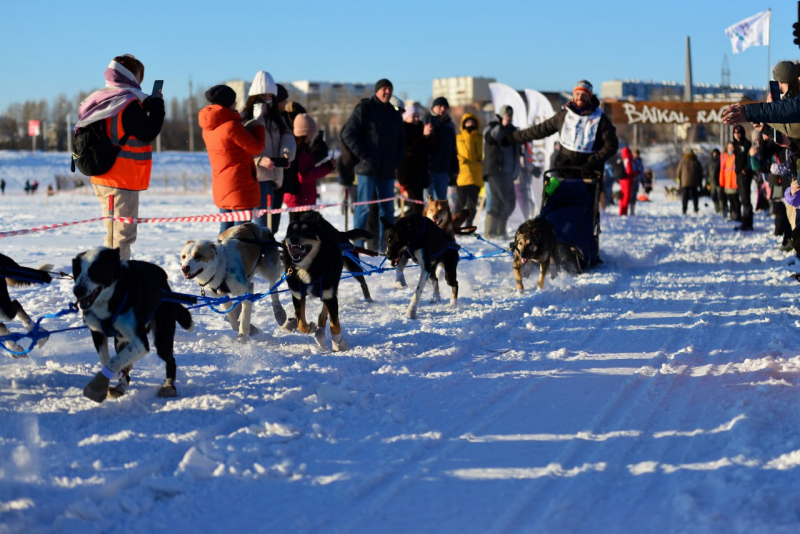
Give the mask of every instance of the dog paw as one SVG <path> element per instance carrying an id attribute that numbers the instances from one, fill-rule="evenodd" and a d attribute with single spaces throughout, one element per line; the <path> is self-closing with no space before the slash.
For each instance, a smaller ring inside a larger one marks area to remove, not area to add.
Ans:
<path id="1" fill-rule="evenodd" d="M 110 380 L 99 371 L 92 380 L 87 384 L 83 390 L 83 395 L 94 402 L 101 403 L 107 398 Z"/>
<path id="2" fill-rule="evenodd" d="M 237 342 L 241 344 L 243 344 L 249 342 L 250 338 L 247 334 L 241 333 L 239 333 L 237 337 Z"/>
<path id="3" fill-rule="evenodd" d="M 404 277 L 399 275 L 396 279 L 394 286 L 397 289 L 407 288 L 407 283 Z"/>
<path id="4" fill-rule="evenodd" d="M 285 321 L 280 328 L 285 331 L 292 333 L 296 331 L 298 326 L 298 322 L 296 318 L 292 317 Z"/>
<path id="5" fill-rule="evenodd" d="M 373 303 L 375 301 L 370 297 L 366 298 L 365 297 L 365 302 L 369 303 Z"/>
<path id="6" fill-rule="evenodd" d="M 158 391 L 157 396 L 161 398 L 173 398 L 178 396 L 176 388 L 174 384 L 174 380 L 170 379 L 165 379 L 164 383 Z"/>
<path id="7" fill-rule="evenodd" d="M 431 303 L 437 303 L 441 302 L 442 299 L 440 294 L 438 293 L 434 293 L 431 299 Z"/>
<path id="8" fill-rule="evenodd" d="M 325 330 L 320 328 L 315 331 L 314 334 L 315 341 L 319 348 L 326 349 L 326 337 Z"/>
<path id="9" fill-rule="evenodd" d="M 45 329 L 40 327 L 39 330 L 40 333 L 46 337 L 42 337 L 37 341 L 36 345 L 38 348 L 42 348 L 46 343 L 49 340 L 50 332 Z"/>
<path id="10" fill-rule="evenodd" d="M 458 300 L 456 299 L 451 299 L 449 304 L 450 304 L 451 307 L 457 307 L 458 305 Z"/>
<path id="11" fill-rule="evenodd" d="M 260 333 L 260 331 L 257 327 L 252 324 L 250 324 L 249 327 L 249 335 L 254 335 Z"/>
<path id="12" fill-rule="evenodd" d="M 273 305 L 273 310 L 274 316 L 278 325 L 284 325 L 287 319 L 287 315 L 283 307 L 279 305 Z"/>
<path id="13" fill-rule="evenodd" d="M 332 350 L 335 352 L 339 352 L 346 351 L 350 348 L 345 339 L 342 337 L 337 341 L 332 339 Z"/>
<path id="14" fill-rule="evenodd" d="M 309 334 L 314 334 L 318 331 L 318 327 L 316 323 L 315 322 L 312 322 L 308 323 L 308 331 L 304 333 Z"/>
<path id="15" fill-rule="evenodd" d="M 417 317 L 417 307 L 415 306 L 409 306 L 406 313 L 407 318 L 412 319 L 416 319 Z"/>
<path id="16" fill-rule="evenodd" d="M 524 289 L 522 288 L 517 288 L 516 293 L 516 294 L 520 296 L 524 295 Z"/>
<path id="17" fill-rule="evenodd" d="M 15 342 L 11 341 L 5 341 L 4 346 L 11 351 L 18 352 L 23 352 L 25 349 L 21 346 Z M 10 354 L 14 358 L 19 358 L 24 357 L 27 355 Z"/>

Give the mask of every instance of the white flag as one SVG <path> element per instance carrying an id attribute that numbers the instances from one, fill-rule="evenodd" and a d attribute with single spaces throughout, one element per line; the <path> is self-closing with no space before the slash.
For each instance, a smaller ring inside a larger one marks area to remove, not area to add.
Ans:
<path id="1" fill-rule="evenodd" d="M 535 206 L 533 215 L 538 215 L 542 205 L 543 173 L 550 168 L 550 158 L 553 152 L 557 134 L 555 134 L 543 139 L 531 142 L 531 155 L 534 165 L 540 169 L 539 177 L 534 176 L 532 183 L 531 190 Z M 555 114 L 550 102 L 544 95 L 537 91 L 525 88 L 525 93 L 528 104 L 528 124 L 533 126 L 549 119 Z"/>
<path id="2" fill-rule="evenodd" d="M 741 52 L 752 46 L 769 46 L 770 20 L 771 11 L 767 10 L 750 17 L 733 25 L 724 31 L 730 38 L 734 54 Z"/>

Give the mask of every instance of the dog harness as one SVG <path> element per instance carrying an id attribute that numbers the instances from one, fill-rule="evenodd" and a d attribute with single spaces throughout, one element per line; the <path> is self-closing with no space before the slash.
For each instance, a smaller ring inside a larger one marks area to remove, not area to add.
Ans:
<path id="1" fill-rule="evenodd" d="M 113 337 L 115 338 L 120 336 L 119 332 L 114 329 L 113 325 L 119 316 L 128 299 L 130 287 L 128 287 L 120 305 L 113 314 L 110 319 L 101 319 L 91 310 L 89 310 L 88 314 L 93 316 L 100 324 L 106 337 Z"/>
<path id="2" fill-rule="evenodd" d="M 272 248 L 280 248 L 283 246 L 276 241 L 262 241 L 258 239 L 252 227 L 246 226 L 253 236 L 253 239 L 236 239 L 239 241 L 248 244 L 253 244 L 259 246 L 259 257 L 252 270 L 248 275 L 247 279 L 249 280 L 255 272 L 261 262 Z"/>
<path id="3" fill-rule="evenodd" d="M 434 260 L 440 256 L 448 250 L 453 250 L 457 251 L 461 249 L 461 246 L 454 241 L 450 241 L 446 246 L 439 251 L 429 256 L 429 259 Z M 421 230 L 415 241 L 419 241 L 424 234 L 427 227 L 427 223 L 428 217 L 423 218 L 423 225 Z"/>

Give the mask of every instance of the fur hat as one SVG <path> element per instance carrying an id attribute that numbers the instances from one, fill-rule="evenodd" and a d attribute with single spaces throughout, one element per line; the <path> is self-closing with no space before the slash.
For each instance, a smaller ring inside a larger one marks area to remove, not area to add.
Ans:
<path id="1" fill-rule="evenodd" d="M 317 125 L 313 118 L 306 113 L 301 113 L 295 117 L 293 125 L 293 132 L 296 137 L 313 136 L 315 135 L 318 129 Z"/>
<path id="2" fill-rule="evenodd" d="M 586 80 L 579 80 L 573 89 L 573 93 L 576 91 L 581 91 L 587 93 L 591 98 L 593 95 L 593 87 L 591 83 Z"/>
<path id="3" fill-rule="evenodd" d="M 249 89 L 248 96 L 267 94 L 278 95 L 278 89 L 273 77 L 269 72 L 268 72 L 262 70 L 257 72 Z"/>
<path id="4" fill-rule="evenodd" d="M 374 93 L 376 93 L 382 88 L 387 86 L 393 89 L 393 84 L 389 80 L 384 78 L 377 81 L 374 87 Z"/>
<path id="5" fill-rule="evenodd" d="M 216 85 L 205 92 L 206 99 L 212 104 L 217 104 L 222 106 L 228 108 L 236 101 L 236 94 L 233 89 L 226 85 Z"/>
<path id="6" fill-rule="evenodd" d="M 797 80 L 798 76 L 796 64 L 790 61 L 781 61 L 775 65 L 772 71 L 773 79 L 781 83 L 790 83 Z"/>
<path id="7" fill-rule="evenodd" d="M 450 107 L 448 102 L 446 98 L 441 96 L 436 98 L 433 102 L 431 107 L 434 107 L 438 105 L 443 106 L 448 108 Z"/>

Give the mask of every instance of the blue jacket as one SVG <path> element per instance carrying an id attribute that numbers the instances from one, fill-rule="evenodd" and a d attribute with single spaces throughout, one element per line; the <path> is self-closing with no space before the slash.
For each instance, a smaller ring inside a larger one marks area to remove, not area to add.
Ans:
<path id="1" fill-rule="evenodd" d="M 781 124 L 796 123 L 800 123 L 800 96 L 783 99 L 777 102 L 748 104 L 744 106 L 745 116 L 749 122 L 760 123 L 777 123 Z"/>

